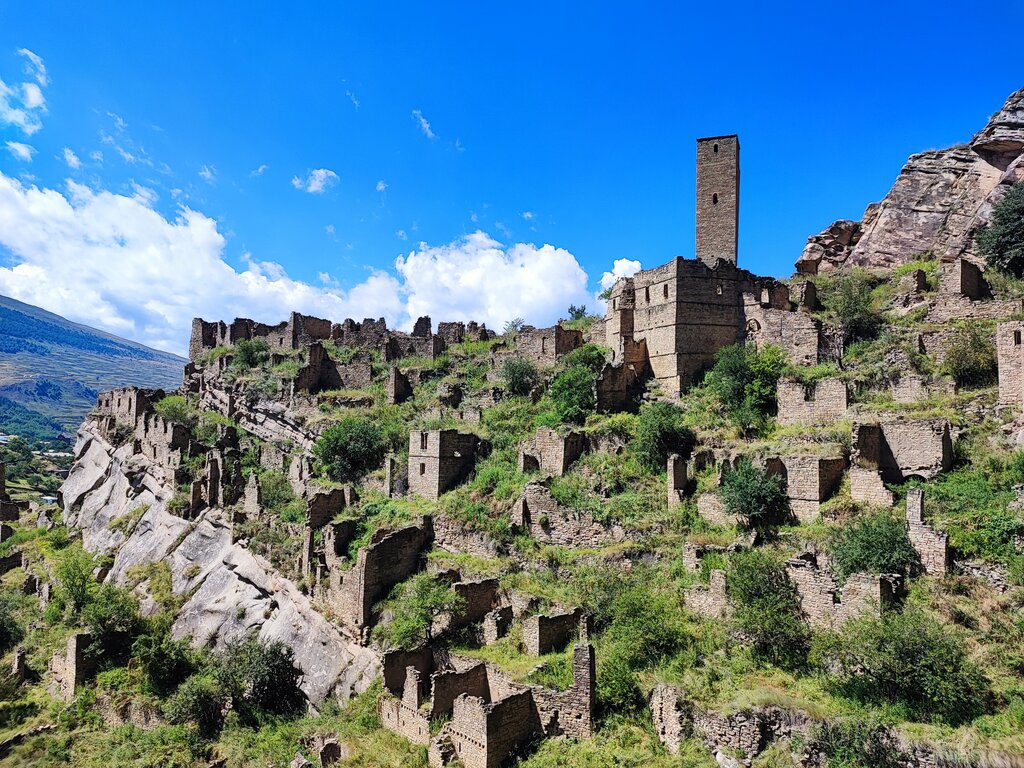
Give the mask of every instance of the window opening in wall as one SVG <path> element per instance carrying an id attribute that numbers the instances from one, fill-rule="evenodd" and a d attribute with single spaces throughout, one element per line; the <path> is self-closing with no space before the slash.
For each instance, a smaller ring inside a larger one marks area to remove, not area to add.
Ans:
<path id="1" fill-rule="evenodd" d="M 713 193 L 713 204 L 717 205 L 718 203 L 718 196 L 716 192 L 714 195 Z"/>
<path id="2" fill-rule="evenodd" d="M 420 463 L 419 466 L 419 473 L 421 476 L 425 475 L 425 463 Z"/>
<path id="3" fill-rule="evenodd" d="M 668 298 L 669 292 L 668 286 L 666 283 L 663 287 L 663 296 L 666 300 Z"/>
<path id="4" fill-rule="evenodd" d="M 1018 331 L 1014 331 L 1014 344 L 1018 346 L 1022 344 L 1022 336 L 1021 331 L 1017 330 Z"/>
<path id="5" fill-rule="evenodd" d="M 420 441 L 421 445 L 420 446 L 421 450 L 427 450 L 428 432 L 421 432 Z"/>
<path id="6" fill-rule="evenodd" d="M 716 142 L 713 146 L 713 151 L 714 153 L 718 153 L 719 149 L 719 146 Z"/>
<path id="7" fill-rule="evenodd" d="M 546 337 L 542 337 L 541 340 L 541 350 L 542 354 L 546 353 Z"/>
<path id="8" fill-rule="evenodd" d="M 649 287 L 645 287 L 645 301 L 650 304 L 650 296 Z"/>

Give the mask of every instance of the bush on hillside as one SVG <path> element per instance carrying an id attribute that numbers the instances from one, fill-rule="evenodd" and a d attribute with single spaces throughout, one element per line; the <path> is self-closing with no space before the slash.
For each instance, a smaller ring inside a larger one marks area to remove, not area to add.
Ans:
<path id="1" fill-rule="evenodd" d="M 156 620 L 147 632 L 136 639 L 132 646 L 132 655 L 139 665 L 143 675 L 143 688 L 148 692 L 161 697 L 167 696 L 194 671 L 193 654 L 188 640 L 172 640 L 167 622 L 162 620 Z"/>
<path id="2" fill-rule="evenodd" d="M 224 690 L 230 693 L 235 705 L 245 719 L 258 722 L 264 715 L 296 715 L 302 710 L 305 700 L 298 684 L 301 674 L 294 664 L 294 655 L 292 649 L 280 641 L 264 642 L 253 634 L 243 639 L 232 642 L 225 649 L 219 661 L 217 677 Z"/>
<path id="3" fill-rule="evenodd" d="M 15 603 L 8 594 L 1 594 L 0 599 L 0 653 L 4 653 L 23 639 L 24 632 L 17 620 L 15 613 Z"/>
<path id="4" fill-rule="evenodd" d="M 432 574 L 420 573 L 394 589 L 391 600 L 393 617 L 392 622 L 378 625 L 377 635 L 393 647 L 405 649 L 412 649 L 432 640 L 433 621 L 444 614 L 457 614 L 465 609 L 465 600 L 453 591 L 450 585 L 436 579 Z"/>
<path id="5" fill-rule="evenodd" d="M 561 423 L 582 424 L 588 415 L 596 409 L 596 396 L 594 391 L 595 377 L 591 369 L 577 364 L 558 375 L 549 387 L 548 394 L 558 419 Z"/>
<path id="6" fill-rule="evenodd" d="M 861 515 L 833 533 L 829 545 L 837 573 L 843 579 L 855 572 L 892 573 L 908 576 L 920 565 L 918 555 L 911 543 L 903 520 L 887 510 Z"/>
<path id="7" fill-rule="evenodd" d="M 1018 276 L 1024 275 L 1024 183 L 1017 183 L 1012 186 L 994 210 L 991 224 L 977 233 L 977 242 L 979 250 L 991 266 Z"/>
<path id="8" fill-rule="evenodd" d="M 506 360 L 502 369 L 502 376 L 507 390 L 511 395 L 522 396 L 528 395 L 541 381 L 540 374 L 532 361 L 517 356 Z"/>
<path id="9" fill-rule="evenodd" d="M 838 633 L 826 633 L 816 638 L 812 659 L 823 671 L 827 671 L 837 692 L 866 704 L 901 706 L 910 718 L 956 725 L 966 722 L 983 712 L 989 689 L 988 681 L 970 659 L 967 644 L 959 632 L 933 618 L 917 606 L 909 606 L 901 612 L 887 611 L 881 619 L 866 617 L 847 622 Z"/>
<path id="10" fill-rule="evenodd" d="M 873 294 L 875 279 L 866 271 L 856 269 L 850 272 L 838 275 L 819 286 L 818 298 L 831 316 L 844 331 L 846 344 L 873 339 L 883 326 L 882 314 Z"/>
<path id="11" fill-rule="evenodd" d="M 209 737 L 216 734 L 223 723 L 223 715 L 228 699 L 224 690 L 216 678 L 210 674 L 189 676 L 164 704 L 164 715 L 171 724 L 185 725 L 190 724 L 194 725 L 202 736 Z"/>
<path id="12" fill-rule="evenodd" d="M 824 722 L 814 730 L 814 739 L 828 759 L 828 768 L 901 768 L 906 765 L 907 755 L 900 751 L 897 744 L 887 728 L 880 720 L 872 718 L 849 717 Z"/>
<path id="13" fill-rule="evenodd" d="M 721 349 L 716 355 L 714 365 L 705 380 L 728 410 L 731 419 L 740 426 L 746 428 L 759 425 L 769 416 L 775 414 L 777 409 L 776 393 L 778 380 L 786 365 L 785 353 L 777 347 L 768 344 L 760 348 L 750 344 L 735 344 Z"/>
<path id="14" fill-rule="evenodd" d="M 95 648 L 106 657 L 117 658 L 127 652 L 133 639 L 141 626 L 138 598 L 128 590 L 105 582 L 99 586 L 94 597 L 87 603 L 82 612 L 84 620 L 96 641 Z"/>
<path id="15" fill-rule="evenodd" d="M 244 339 L 235 343 L 232 366 L 241 371 L 247 371 L 264 365 L 269 359 L 269 349 L 265 340 L 261 339 L 248 340 Z"/>
<path id="16" fill-rule="evenodd" d="M 153 406 L 159 416 L 170 422 L 183 425 L 190 428 L 195 425 L 197 416 L 196 410 L 193 406 L 185 397 L 178 395 L 167 395 Z"/>
<path id="17" fill-rule="evenodd" d="M 965 387 L 979 387 L 994 384 L 997 380 L 998 374 L 995 344 L 991 335 L 975 324 L 960 327 L 951 335 L 944 363 L 944 371 L 954 379 L 958 385 Z"/>
<path id="18" fill-rule="evenodd" d="M 605 348 L 592 343 L 583 345 L 563 356 L 561 362 L 566 368 L 581 365 L 591 370 L 595 375 L 600 374 L 606 363 L 607 353 Z"/>
<path id="19" fill-rule="evenodd" d="M 317 459 L 320 470 L 331 479 L 340 482 L 349 482 L 380 466 L 384 458 L 387 447 L 383 434 L 376 424 L 365 417 L 353 416 L 345 416 L 324 431 L 314 445 L 313 452 Z"/>
<path id="20" fill-rule="evenodd" d="M 638 420 L 636 437 L 633 443 L 633 449 L 642 466 L 652 472 L 663 470 L 669 455 L 674 454 L 685 456 L 691 453 L 695 442 L 695 437 L 692 431 L 683 424 L 684 411 L 676 405 L 661 401 L 657 401 L 642 406 Z"/>
<path id="21" fill-rule="evenodd" d="M 736 467 L 724 475 L 718 493 L 727 513 L 740 517 L 749 528 L 762 528 L 782 524 L 789 515 L 788 498 L 782 477 L 778 475 L 770 475 L 746 458 L 742 458 Z"/>
<path id="22" fill-rule="evenodd" d="M 78 614 L 89 602 L 95 586 L 93 575 L 94 563 L 92 557 L 78 546 L 67 550 L 56 567 L 56 573 L 60 596 L 70 607 L 73 614 Z"/>
<path id="23" fill-rule="evenodd" d="M 728 572 L 727 591 L 734 608 L 734 621 L 741 634 L 750 640 L 754 654 L 760 660 L 788 669 L 798 668 L 805 665 L 810 644 L 811 633 L 801 613 L 799 596 L 781 561 L 763 550 L 752 550 L 732 555 Z"/>

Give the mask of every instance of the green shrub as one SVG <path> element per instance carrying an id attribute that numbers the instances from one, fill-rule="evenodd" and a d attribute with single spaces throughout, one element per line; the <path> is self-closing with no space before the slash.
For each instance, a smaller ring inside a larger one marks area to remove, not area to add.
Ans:
<path id="1" fill-rule="evenodd" d="M 200 734 L 207 737 L 215 735 L 223 723 L 223 714 L 228 698 L 219 681 L 212 674 L 192 675 L 180 685 L 175 693 L 168 698 L 164 706 L 164 714 L 170 723 L 182 725 L 191 724 L 197 727 Z"/>
<path id="2" fill-rule="evenodd" d="M 907 756 L 901 752 L 885 726 L 878 719 L 854 717 L 824 722 L 814 730 L 814 738 L 827 758 L 827 768 L 900 768 L 905 765 Z"/>
<path id="3" fill-rule="evenodd" d="M 158 415 L 170 422 L 183 425 L 190 428 L 196 424 L 197 413 L 195 408 L 185 397 L 177 395 L 168 395 L 161 399 L 154 407 Z"/>
<path id="4" fill-rule="evenodd" d="M 887 509 L 856 517 L 831 535 L 829 546 L 837 573 L 844 579 L 852 573 L 864 571 L 875 574 L 892 573 L 908 576 L 920 565 L 918 555 L 911 543 L 903 520 Z"/>
<path id="5" fill-rule="evenodd" d="M 92 557 L 78 546 L 67 550 L 56 566 L 57 581 L 62 598 L 70 607 L 74 614 L 78 614 L 88 603 L 95 587 L 93 576 L 94 563 Z"/>
<path id="6" fill-rule="evenodd" d="M 571 320 L 581 320 L 587 316 L 587 311 L 585 305 L 577 305 L 571 304 L 568 309 L 568 313 Z"/>
<path id="7" fill-rule="evenodd" d="M 507 390 L 511 395 L 522 396 L 528 395 L 540 383 L 541 377 L 533 362 L 524 358 L 514 357 L 506 360 L 503 366 L 502 375 Z"/>
<path id="8" fill-rule="evenodd" d="M 761 528 L 781 524 L 789 516 L 789 502 L 781 475 L 770 475 L 746 458 L 742 458 L 734 469 L 725 473 L 718 494 L 727 513 L 740 517 L 749 528 Z"/>
<path id="9" fill-rule="evenodd" d="M 254 635 L 232 642 L 225 649 L 220 659 L 216 676 L 224 689 L 230 692 L 236 708 L 244 719 L 258 723 L 264 715 L 296 715 L 303 709 L 305 700 L 298 683 L 301 674 L 294 664 L 294 652 L 281 641 L 264 642 Z"/>
<path id="10" fill-rule="evenodd" d="M 826 633 L 816 638 L 812 658 L 821 669 L 829 672 L 835 689 L 842 694 L 868 704 L 889 704 L 903 707 L 908 717 L 957 725 L 970 720 L 983 711 L 989 688 L 987 680 L 970 659 L 966 642 L 954 628 L 941 623 L 916 606 L 908 606 L 902 613 L 887 611 L 881 619 L 866 617 L 848 621 L 838 633 Z"/>
<path id="11" fill-rule="evenodd" d="M 440 581 L 430 574 L 420 573 L 396 587 L 389 602 L 394 617 L 390 623 L 378 625 L 377 636 L 397 648 L 410 649 L 432 640 L 432 625 L 435 619 L 445 614 L 457 614 L 465 609 L 465 600 L 454 592 L 449 584 Z"/>
<path id="12" fill-rule="evenodd" d="M 820 301 L 833 319 L 837 322 L 845 334 L 847 344 L 857 341 L 869 340 L 875 337 L 883 325 L 881 310 L 873 293 L 876 280 L 870 273 L 860 269 L 855 269 L 848 273 L 838 275 L 831 279 L 820 283 L 818 296 Z"/>
<path id="13" fill-rule="evenodd" d="M 637 425 L 637 433 L 632 447 L 642 466 L 651 471 L 658 471 L 664 468 L 668 456 L 674 453 L 685 457 L 692 451 L 695 440 L 693 432 L 683 424 L 685 415 L 682 409 L 673 404 L 661 401 L 656 401 L 642 406 Z"/>
<path id="14" fill-rule="evenodd" d="M 591 343 L 587 343 L 570 352 L 561 358 L 561 363 L 567 368 L 579 365 L 586 367 L 596 375 L 600 373 L 606 364 L 607 351 L 604 347 Z"/>
<path id="15" fill-rule="evenodd" d="M 193 654 L 188 640 L 172 640 L 166 621 L 156 621 L 148 632 L 137 638 L 132 646 L 132 655 L 138 663 L 143 675 L 143 689 L 160 697 L 165 697 L 174 691 L 179 684 L 194 671 Z"/>
<path id="16" fill-rule="evenodd" d="M 759 348 L 751 344 L 734 344 L 721 349 L 716 355 L 714 365 L 705 380 L 728 410 L 731 419 L 740 426 L 746 428 L 759 425 L 777 410 L 776 390 L 778 380 L 786 366 L 785 352 L 770 344 Z"/>
<path id="17" fill-rule="evenodd" d="M 252 340 L 241 340 L 235 343 L 232 366 L 241 371 L 245 371 L 262 366 L 269 360 L 269 349 L 266 341 L 259 339 Z"/>
<path id="18" fill-rule="evenodd" d="M 0 653 L 4 653 L 23 639 L 24 633 L 15 615 L 15 602 L 9 594 L 3 593 L 0 597 Z"/>
<path id="19" fill-rule="evenodd" d="M 282 471 L 268 469 L 259 473 L 259 477 L 262 501 L 266 508 L 275 512 L 279 511 L 295 498 L 294 491 L 289 480 Z"/>
<path id="20" fill-rule="evenodd" d="M 737 553 L 731 558 L 727 581 L 727 591 L 734 608 L 734 621 L 741 634 L 750 640 L 756 658 L 788 669 L 796 668 L 805 665 L 810 642 L 810 631 L 801 614 L 799 596 L 782 563 L 763 549 Z"/>
<path id="21" fill-rule="evenodd" d="M 180 516 L 188 512 L 191 508 L 191 497 L 190 493 L 179 489 L 167 503 L 167 511 L 174 515 Z"/>
<path id="22" fill-rule="evenodd" d="M 378 426 L 367 418 L 356 416 L 346 416 L 325 430 L 318 439 L 313 450 L 322 472 L 332 479 L 341 482 L 349 482 L 380 466 L 384 458 L 387 447 L 384 437 Z"/>
<path id="23" fill-rule="evenodd" d="M 994 209 L 991 224 L 976 234 L 979 250 L 991 266 L 1018 276 L 1024 275 L 1024 184 L 1018 183 L 1011 186 L 1004 198 Z"/>
<path id="24" fill-rule="evenodd" d="M 958 327 L 951 336 L 944 363 L 944 371 L 953 377 L 957 384 L 966 387 L 979 387 L 994 384 L 997 380 L 998 371 L 995 346 L 991 334 L 975 324 Z"/>
<path id="25" fill-rule="evenodd" d="M 94 597 L 87 603 L 82 612 L 84 620 L 97 642 L 94 646 L 101 654 L 116 659 L 126 652 L 134 636 L 140 627 L 139 606 L 138 600 L 133 593 L 126 589 L 105 582 L 99 586 Z"/>
<path id="26" fill-rule="evenodd" d="M 565 423 L 582 424 L 596 408 L 595 379 L 594 373 L 586 366 L 578 365 L 569 368 L 554 379 L 548 391 L 548 395 L 553 405 L 554 411 L 560 422 Z"/>

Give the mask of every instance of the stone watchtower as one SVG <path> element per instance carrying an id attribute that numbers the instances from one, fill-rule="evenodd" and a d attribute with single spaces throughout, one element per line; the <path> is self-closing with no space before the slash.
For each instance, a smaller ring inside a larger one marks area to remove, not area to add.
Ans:
<path id="1" fill-rule="evenodd" d="M 738 136 L 734 134 L 697 139 L 696 203 L 696 256 L 712 268 L 720 258 L 737 265 L 740 172 L 739 168 L 740 152 Z"/>

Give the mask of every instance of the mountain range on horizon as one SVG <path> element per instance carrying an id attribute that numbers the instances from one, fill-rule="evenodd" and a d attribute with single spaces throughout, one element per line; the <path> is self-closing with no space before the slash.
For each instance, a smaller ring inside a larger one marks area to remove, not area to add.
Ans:
<path id="1" fill-rule="evenodd" d="M 0 296 L 0 399 L 13 403 L 0 410 L 0 431 L 14 432 L 7 414 L 16 413 L 23 419 L 25 409 L 50 420 L 63 431 L 73 433 L 95 403 L 97 392 L 111 388 L 134 385 L 172 390 L 181 384 L 184 359 L 82 324 L 72 322 L 56 314 L 5 296 Z"/>

